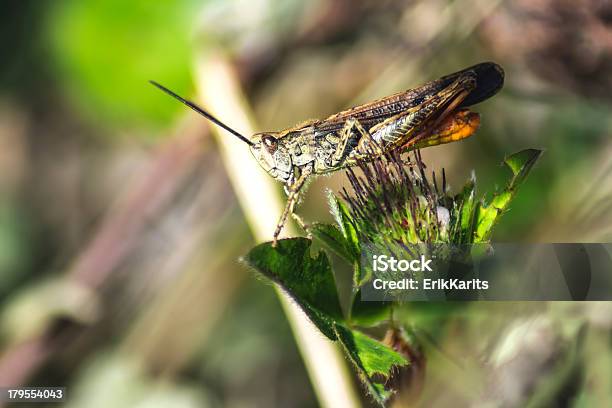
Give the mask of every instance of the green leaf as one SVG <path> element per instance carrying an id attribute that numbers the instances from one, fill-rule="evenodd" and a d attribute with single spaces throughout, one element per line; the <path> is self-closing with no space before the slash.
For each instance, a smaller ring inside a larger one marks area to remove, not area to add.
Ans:
<path id="1" fill-rule="evenodd" d="M 314 259 L 310 255 L 311 241 L 305 238 L 281 239 L 275 249 L 270 243 L 261 244 L 253 248 L 244 258 L 245 262 L 268 278 L 281 286 L 301 307 L 314 324 L 328 337 L 333 340 L 336 338 L 333 326 L 334 321 L 344 321 L 338 297 L 334 278 L 328 258 L 321 250 Z"/>
<path id="2" fill-rule="evenodd" d="M 340 229 L 348 244 L 348 250 L 349 250 L 353 260 L 359 260 L 361 254 L 358 233 L 348 210 L 342 201 L 340 200 L 330 191 L 328 195 L 329 203 L 332 213 Z"/>
<path id="3" fill-rule="evenodd" d="M 375 326 L 388 319 L 389 321 L 392 303 L 391 302 L 377 301 L 365 301 L 361 300 L 361 289 L 358 290 L 354 296 L 351 308 L 350 318 L 351 324 L 367 327 Z"/>
<path id="4" fill-rule="evenodd" d="M 542 150 L 534 149 L 525 149 L 506 158 L 504 162 L 512 171 L 514 176 L 510 185 L 517 186 L 522 183 L 543 152 Z"/>
<path id="5" fill-rule="evenodd" d="M 386 401 L 392 394 L 392 390 L 386 390 L 384 384 L 389 378 L 394 368 L 408 365 L 409 361 L 401 355 L 382 343 L 358 331 L 351 330 L 339 324 L 335 324 L 334 327 L 336 335 L 347 355 L 356 368 L 362 380 L 368 388 L 371 394 L 380 405 L 384 406 Z"/>
<path id="6" fill-rule="evenodd" d="M 515 194 L 518 187 L 524 180 L 542 153 L 542 150 L 532 149 L 526 149 L 510 156 L 505 159 L 504 163 L 509 167 L 513 174 L 504 191 L 495 195 L 488 206 L 481 202 L 476 209 L 476 227 L 474 233 L 474 242 L 483 242 L 487 241 L 495 224 L 499 219 L 502 213 L 507 209 Z"/>
<path id="7" fill-rule="evenodd" d="M 475 198 L 475 179 L 473 176 L 465 185 L 461 193 L 455 196 L 454 200 L 457 204 L 454 215 L 455 225 L 453 229 L 452 242 L 459 244 L 462 243 L 470 243 L 473 237 L 474 223 L 474 211 L 476 207 Z"/>
<path id="8" fill-rule="evenodd" d="M 353 250 L 350 243 L 345 237 L 340 229 L 333 224 L 314 223 L 309 226 L 308 231 L 317 238 L 329 249 L 350 263 L 358 261 L 354 256 Z"/>

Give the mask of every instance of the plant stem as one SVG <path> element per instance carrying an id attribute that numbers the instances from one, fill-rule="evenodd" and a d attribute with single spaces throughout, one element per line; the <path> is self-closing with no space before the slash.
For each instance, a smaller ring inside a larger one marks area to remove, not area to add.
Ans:
<path id="1" fill-rule="evenodd" d="M 340 351 L 335 345 L 323 337 L 293 301 L 276 286 L 279 298 L 291 327 L 321 407 L 357 407 L 361 405 L 350 374 Z M 242 208 L 255 237 L 259 241 L 266 241 L 270 240 L 282 208 L 277 187 L 272 179 L 259 166 L 251 156 L 248 148 L 243 142 L 222 130 L 215 129 L 215 133 L 226 168 Z M 249 114 L 250 110 L 231 65 L 221 53 L 202 56 L 196 61 L 196 81 L 201 101 L 205 107 L 221 120 L 231 120 L 232 127 L 244 134 L 252 134 L 254 126 Z M 293 231 L 288 224 L 284 231 Z"/>

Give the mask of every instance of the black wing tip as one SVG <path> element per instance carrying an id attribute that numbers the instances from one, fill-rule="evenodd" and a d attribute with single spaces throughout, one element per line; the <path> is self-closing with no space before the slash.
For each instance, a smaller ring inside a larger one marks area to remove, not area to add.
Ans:
<path id="1" fill-rule="evenodd" d="M 495 95 L 503 87 L 505 78 L 505 73 L 502 67 L 498 63 L 490 61 L 480 63 L 468 68 L 463 71 L 473 71 L 476 75 L 476 87 L 465 100 L 462 104 L 464 106 L 470 106 L 481 102 Z"/>
<path id="2" fill-rule="evenodd" d="M 489 62 L 485 62 L 475 65 L 472 69 L 476 72 L 477 76 L 481 81 L 486 80 L 490 82 L 494 82 L 499 85 L 499 87 L 503 86 L 505 75 L 504 69 L 498 64 L 494 62 L 490 61 Z"/>

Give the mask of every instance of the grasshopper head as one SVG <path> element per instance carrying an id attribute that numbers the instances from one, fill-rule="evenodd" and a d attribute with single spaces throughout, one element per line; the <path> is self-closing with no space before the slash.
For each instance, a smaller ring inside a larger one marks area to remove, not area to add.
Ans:
<path id="1" fill-rule="evenodd" d="M 292 163 L 290 154 L 283 142 L 273 133 L 259 133 L 252 136 L 251 141 L 250 149 L 253 156 L 264 170 L 277 180 L 285 182 L 289 181 L 292 173 Z"/>

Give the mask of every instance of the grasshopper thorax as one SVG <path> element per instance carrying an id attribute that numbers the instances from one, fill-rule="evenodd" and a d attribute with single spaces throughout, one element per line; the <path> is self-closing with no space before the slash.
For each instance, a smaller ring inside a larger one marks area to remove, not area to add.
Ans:
<path id="1" fill-rule="evenodd" d="M 288 148 L 284 144 L 282 139 L 278 138 L 278 133 L 259 133 L 254 135 L 250 139 L 250 150 L 253 156 L 264 170 L 274 178 L 280 181 L 287 182 L 291 179 L 292 173 L 292 164 L 291 155 Z"/>

